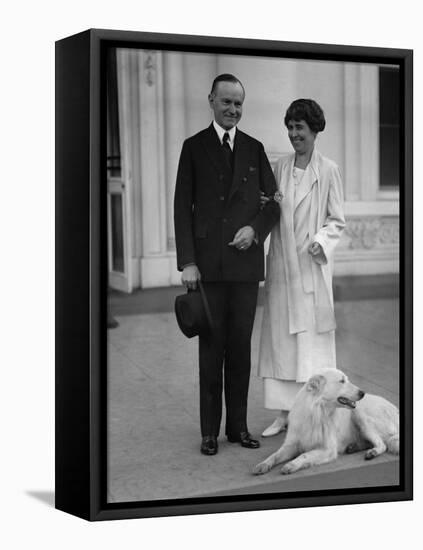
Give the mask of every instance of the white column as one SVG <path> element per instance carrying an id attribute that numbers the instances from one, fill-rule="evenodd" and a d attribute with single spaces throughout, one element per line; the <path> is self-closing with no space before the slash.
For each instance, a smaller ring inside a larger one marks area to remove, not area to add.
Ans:
<path id="1" fill-rule="evenodd" d="M 161 53 L 147 50 L 140 53 L 139 80 L 140 128 L 140 138 L 141 148 L 140 152 L 141 168 L 142 208 L 142 234 L 143 256 L 149 256 L 162 253 L 166 250 L 166 224 L 163 215 L 165 211 L 164 152 L 163 142 L 164 138 L 163 115 L 163 94 L 161 72 Z"/>
<path id="2" fill-rule="evenodd" d="M 345 64 L 344 69 L 344 131 L 345 153 L 345 163 L 343 176 L 344 180 L 344 190 L 345 200 L 350 201 L 358 201 L 361 197 L 361 137 L 360 124 L 361 120 L 360 111 L 360 66 L 357 64 Z"/>
<path id="3" fill-rule="evenodd" d="M 177 170 L 182 144 L 186 136 L 185 87 L 186 80 L 183 69 L 183 54 L 172 52 L 163 52 L 164 108 L 165 148 L 166 186 L 167 235 L 167 250 L 175 250 L 174 236 L 173 203 L 174 190 Z"/>
<path id="4" fill-rule="evenodd" d="M 142 246 L 140 264 L 140 286 L 144 288 L 156 286 L 165 286 L 169 284 L 167 250 L 166 184 L 165 179 L 165 159 L 164 152 L 165 148 L 163 106 L 164 102 L 163 91 L 162 52 L 146 50 L 139 50 L 138 55 L 139 122 L 140 150 L 141 221 L 142 237 Z"/>
<path id="5" fill-rule="evenodd" d="M 376 199 L 379 187 L 379 85 L 378 66 L 373 64 L 369 65 L 360 65 L 359 73 L 360 75 L 359 81 L 360 125 L 361 137 L 360 141 L 361 149 L 361 200 L 370 201 Z"/>
<path id="6" fill-rule="evenodd" d="M 344 70 L 344 99 L 345 103 L 344 114 L 345 160 L 345 173 L 346 189 L 345 198 L 349 201 L 373 201 L 377 198 L 379 186 L 379 101 L 378 66 L 374 65 L 352 64 L 346 64 Z"/>

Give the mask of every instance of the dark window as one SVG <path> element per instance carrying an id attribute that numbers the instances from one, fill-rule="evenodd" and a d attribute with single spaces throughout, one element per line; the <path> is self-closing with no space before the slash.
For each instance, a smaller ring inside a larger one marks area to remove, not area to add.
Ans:
<path id="1" fill-rule="evenodd" d="M 379 67 L 379 120 L 380 126 L 379 131 L 380 153 L 380 185 L 381 189 L 398 188 L 399 184 L 400 134 L 400 91 L 399 68 L 393 67 Z"/>

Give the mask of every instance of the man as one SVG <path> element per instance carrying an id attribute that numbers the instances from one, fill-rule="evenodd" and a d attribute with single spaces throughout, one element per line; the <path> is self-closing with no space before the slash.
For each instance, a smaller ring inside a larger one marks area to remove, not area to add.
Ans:
<path id="1" fill-rule="evenodd" d="M 198 279 L 202 282 L 214 323 L 213 338 L 199 337 L 201 453 L 214 456 L 218 450 L 217 438 L 219 433 L 222 411 L 222 391 L 224 386 L 226 410 L 226 434 L 229 442 L 238 442 L 245 448 L 259 448 L 259 442 L 250 435 L 247 425 L 247 401 L 250 371 L 251 336 L 255 314 L 259 281 L 264 279 L 264 263 L 263 242 L 279 217 L 279 204 L 269 200 L 261 210 L 260 193 L 270 196 L 276 192 L 275 179 L 261 143 L 236 128 L 241 117 L 245 93 L 243 86 L 237 78 L 227 73 L 215 78 L 208 99 L 215 118 L 210 126 L 184 142 L 180 158 L 175 191 L 174 213 L 178 270 L 182 271 L 182 282 L 188 289 L 196 289 Z"/>

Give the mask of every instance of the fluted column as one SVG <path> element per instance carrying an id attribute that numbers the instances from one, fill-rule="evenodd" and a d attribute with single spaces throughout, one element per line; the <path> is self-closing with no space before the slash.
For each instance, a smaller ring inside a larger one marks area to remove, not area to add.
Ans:
<path id="1" fill-rule="evenodd" d="M 186 80 L 183 68 L 183 53 L 164 52 L 163 57 L 164 108 L 165 146 L 166 190 L 167 243 L 167 250 L 175 250 L 173 212 L 173 198 L 178 162 L 182 144 L 186 136 L 185 90 L 185 84 Z"/>
<path id="2" fill-rule="evenodd" d="M 379 177 L 379 74 L 377 65 L 371 65 L 360 65 L 359 94 L 361 140 L 360 138 L 361 156 L 361 200 L 376 200 L 380 184 Z"/>
<path id="3" fill-rule="evenodd" d="M 162 261 L 167 249 L 166 191 L 165 182 L 163 98 L 162 52 L 147 50 L 130 50 L 131 70 L 128 78 L 130 91 L 128 108 L 131 116 L 129 147 L 131 161 L 131 177 L 133 181 L 133 212 L 134 286 L 149 287 L 169 284 L 168 279 L 162 280 L 159 275 L 163 272 Z"/>

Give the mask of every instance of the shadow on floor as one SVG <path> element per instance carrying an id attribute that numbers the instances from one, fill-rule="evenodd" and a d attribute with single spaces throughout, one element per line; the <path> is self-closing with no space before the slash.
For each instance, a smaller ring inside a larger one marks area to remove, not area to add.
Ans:
<path id="1" fill-rule="evenodd" d="M 26 491 L 27 495 L 34 498 L 38 500 L 44 504 L 50 507 L 54 507 L 55 505 L 55 492 L 53 491 Z"/>

